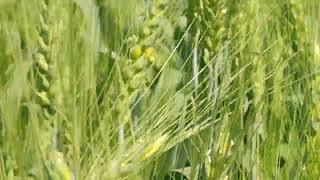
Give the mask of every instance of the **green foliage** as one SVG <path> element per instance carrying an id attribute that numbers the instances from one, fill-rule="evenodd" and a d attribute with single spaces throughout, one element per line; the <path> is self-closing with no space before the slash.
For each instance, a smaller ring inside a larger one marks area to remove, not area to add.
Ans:
<path id="1" fill-rule="evenodd" d="M 187 0 L 30 0 L 26 1 L 0 0 L 0 179 L 169 179 L 317 179 L 320 175 L 320 130 L 320 90 L 319 86 L 320 48 L 320 8 L 317 0 L 286 0 Z"/>

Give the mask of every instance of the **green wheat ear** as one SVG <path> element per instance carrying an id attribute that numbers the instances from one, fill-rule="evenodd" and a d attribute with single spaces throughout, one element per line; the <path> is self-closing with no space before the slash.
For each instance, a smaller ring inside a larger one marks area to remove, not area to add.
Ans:
<path id="1" fill-rule="evenodd" d="M 55 4 L 55 1 L 50 1 L 40 0 L 40 10 L 38 34 L 38 51 L 35 55 L 35 60 L 36 76 L 38 77 L 36 94 L 38 102 L 42 109 L 44 120 L 41 124 L 43 124 L 42 128 L 43 134 L 51 134 L 48 136 L 44 136 L 41 141 L 41 149 L 44 154 L 45 161 L 48 161 L 45 166 L 49 169 L 49 176 L 58 176 L 65 180 L 72 180 L 72 174 L 65 162 L 64 155 L 58 151 L 56 143 L 57 142 L 56 127 L 56 100 L 57 92 L 54 88 L 57 86 L 55 72 L 57 64 L 56 47 L 57 45 L 54 38 L 59 32 L 59 19 L 54 19 L 51 13 L 54 13 L 52 9 Z"/>
<path id="2" fill-rule="evenodd" d="M 132 121 L 131 114 L 132 105 L 135 106 L 137 96 L 142 93 L 143 94 L 155 78 L 157 69 L 155 65 L 161 66 L 164 62 L 160 63 L 161 59 L 156 55 L 157 53 L 155 49 L 148 41 L 156 36 L 158 32 L 157 26 L 159 26 L 156 20 L 164 19 L 165 17 L 159 13 L 156 13 L 145 18 L 145 22 L 142 23 L 143 29 L 141 29 L 142 33 L 135 34 L 130 36 L 126 40 L 126 45 L 128 48 L 128 54 L 120 55 L 124 57 L 119 60 L 116 65 L 118 70 L 117 72 L 119 76 L 120 86 L 119 88 L 121 89 L 119 96 L 115 104 L 115 109 L 120 125 L 119 136 L 119 140 L 120 144 L 124 142 L 123 136 L 124 130 L 124 125 Z M 151 9 L 161 12 L 161 8 L 154 2 Z M 153 22 L 151 21 L 155 21 L 151 26 L 149 22 Z M 139 34 L 141 34 L 140 38 Z"/>

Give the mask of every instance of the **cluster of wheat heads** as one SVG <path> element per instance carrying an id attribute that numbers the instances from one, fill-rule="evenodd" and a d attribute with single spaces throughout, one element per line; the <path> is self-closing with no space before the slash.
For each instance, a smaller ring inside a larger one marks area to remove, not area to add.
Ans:
<path id="1" fill-rule="evenodd" d="M 320 176 L 319 131 L 319 70 L 320 66 L 319 27 L 320 9 L 317 0 L 244 0 L 61 0 L 0 0 L 0 179 L 199 179 L 316 179 Z"/>

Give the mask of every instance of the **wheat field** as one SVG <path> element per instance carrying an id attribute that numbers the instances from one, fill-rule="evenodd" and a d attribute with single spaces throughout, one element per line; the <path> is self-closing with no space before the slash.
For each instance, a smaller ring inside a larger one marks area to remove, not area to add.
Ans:
<path id="1" fill-rule="evenodd" d="M 119 180 L 223 180 L 244 179 L 253 180 L 296 179 L 317 180 L 320 176 L 320 6 L 319 0 L 0 0 L 0 180 Z"/>

